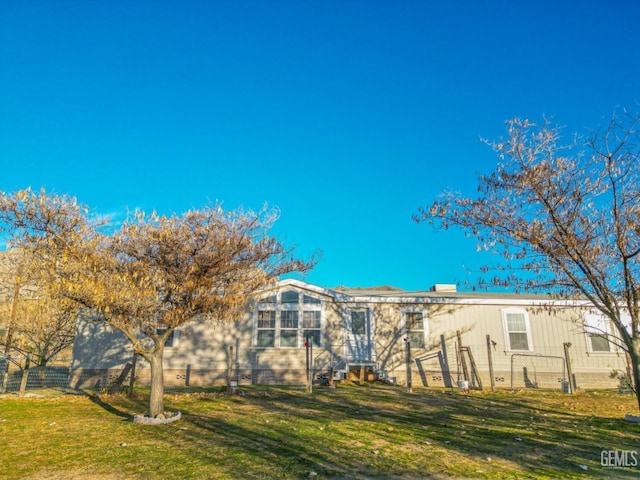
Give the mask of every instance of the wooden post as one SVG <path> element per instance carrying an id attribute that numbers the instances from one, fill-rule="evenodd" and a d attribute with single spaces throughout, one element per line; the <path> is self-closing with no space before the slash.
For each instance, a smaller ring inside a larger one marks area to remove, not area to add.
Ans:
<path id="1" fill-rule="evenodd" d="M 313 359 L 313 341 L 312 341 L 310 342 L 309 343 L 309 355 L 310 361 L 309 382 L 309 393 L 313 393 L 313 380 L 314 376 Z"/>
<path id="2" fill-rule="evenodd" d="M 494 392 L 495 390 L 495 380 L 493 366 L 491 346 L 491 341 L 490 336 L 488 333 L 486 336 L 487 347 L 488 359 L 489 370 L 491 385 L 491 391 Z"/>
<path id="3" fill-rule="evenodd" d="M 406 357 L 405 362 L 406 366 L 407 388 L 407 393 L 412 393 L 412 382 L 411 359 L 411 352 L 410 341 L 408 337 L 406 339 Z"/>
<path id="4" fill-rule="evenodd" d="M 233 361 L 233 346 L 229 346 L 228 362 L 227 369 L 227 393 L 232 393 L 232 383 Z"/>
<path id="5" fill-rule="evenodd" d="M 482 383 L 472 352 L 470 347 L 464 347 L 462 354 L 466 351 L 469 357 L 471 368 L 470 380 L 473 386 L 479 390 L 483 390 Z"/>
<path id="6" fill-rule="evenodd" d="M 27 384 L 27 382 L 29 374 L 30 361 L 30 357 L 27 355 L 26 357 L 24 371 L 23 369 L 22 376 L 19 394 L 20 397 L 24 396 Z"/>
<path id="7" fill-rule="evenodd" d="M 576 386 L 573 377 L 569 352 L 569 348 L 570 348 L 572 344 L 568 342 L 563 343 L 564 348 L 565 360 L 566 364 L 569 383 L 569 387 L 570 391 L 569 393 L 574 394 L 576 389 Z"/>
<path id="8" fill-rule="evenodd" d="M 309 335 L 307 334 L 305 338 L 306 361 L 306 391 L 307 393 L 311 393 L 310 370 L 310 362 L 309 339 Z"/>
<path id="9" fill-rule="evenodd" d="M 452 383 L 451 371 L 449 363 L 448 353 L 446 344 L 446 340 L 444 335 L 440 335 L 441 352 L 438 353 L 439 361 L 440 365 L 443 375 L 443 379 L 445 387 L 449 387 L 453 390 L 454 387 Z"/>
<path id="10" fill-rule="evenodd" d="M 118 393 L 121 387 L 132 368 L 132 363 L 126 363 L 125 367 L 116 380 L 110 387 L 108 391 L 109 394 L 114 394 Z"/>
<path id="11" fill-rule="evenodd" d="M 459 330 L 456 332 L 458 341 L 458 347 L 457 345 L 458 350 L 459 358 L 463 373 L 463 380 L 469 381 L 470 377 L 465 358 L 464 359 L 461 337 L 461 333 Z"/>

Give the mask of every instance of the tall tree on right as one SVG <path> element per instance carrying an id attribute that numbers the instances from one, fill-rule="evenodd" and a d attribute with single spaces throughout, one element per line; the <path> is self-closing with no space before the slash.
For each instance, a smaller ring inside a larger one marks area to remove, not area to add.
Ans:
<path id="1" fill-rule="evenodd" d="M 492 174 L 478 176 L 478 197 L 470 198 L 455 192 L 445 192 L 429 206 L 420 208 L 414 216 L 416 223 L 426 222 L 438 228 L 460 227 L 468 234 L 476 237 L 480 248 L 499 254 L 501 259 L 495 265 L 482 268 L 491 278 L 487 284 L 513 287 L 517 290 L 551 292 L 563 298 L 586 298 L 615 328 L 601 333 L 627 352 L 632 374 L 632 385 L 640 409 L 640 130 L 640 115 L 618 109 L 604 128 L 596 129 L 585 138 L 573 137 L 568 141 L 562 140 L 560 128 L 547 121 L 537 124 L 520 118 L 507 121 L 507 136 L 502 140 L 485 142 L 498 154 L 499 164 Z"/>

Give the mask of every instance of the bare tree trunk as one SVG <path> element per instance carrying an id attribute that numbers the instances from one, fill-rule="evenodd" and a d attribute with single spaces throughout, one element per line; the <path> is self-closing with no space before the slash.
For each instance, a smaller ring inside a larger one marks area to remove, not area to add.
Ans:
<path id="1" fill-rule="evenodd" d="M 640 410 L 640 338 L 633 338 L 632 341 L 631 349 L 629 349 L 629 357 L 631 361 L 632 379 L 632 386 L 635 392 L 639 410 Z"/>
<path id="2" fill-rule="evenodd" d="M 146 357 L 150 363 L 151 373 L 151 387 L 150 394 L 149 415 L 154 418 L 164 413 L 164 408 L 163 397 L 164 393 L 163 372 L 163 347 L 156 348 L 153 352 Z"/>

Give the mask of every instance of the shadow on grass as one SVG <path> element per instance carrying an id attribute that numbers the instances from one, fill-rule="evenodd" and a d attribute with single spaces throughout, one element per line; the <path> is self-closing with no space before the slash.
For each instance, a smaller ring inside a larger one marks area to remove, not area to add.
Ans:
<path id="1" fill-rule="evenodd" d="M 238 418 L 228 422 L 223 412 L 206 414 L 185 412 L 200 432 L 208 432 L 226 448 L 244 450 L 265 463 L 290 464 L 342 478 L 360 478 L 368 476 L 460 476 L 470 474 L 432 458 L 443 453 L 448 456 L 447 461 L 459 459 L 462 468 L 483 469 L 499 476 L 515 472 L 553 478 L 607 476 L 619 478 L 638 478 L 637 468 L 605 469 L 600 465 L 601 453 L 606 450 L 631 451 L 640 450 L 637 440 L 637 429 L 623 420 L 552 408 L 533 398 L 499 395 L 459 396 L 436 392 L 408 395 L 397 389 L 382 387 L 356 387 L 327 391 L 309 396 L 283 394 L 245 399 L 238 406 L 249 403 L 258 409 L 249 420 Z M 314 428 L 319 429 L 314 435 L 307 432 Z"/>
<path id="2" fill-rule="evenodd" d="M 599 464 L 602 450 L 640 450 L 636 426 L 614 418 L 553 407 L 563 400 L 557 398 L 545 403 L 542 397 L 507 394 L 451 395 L 438 391 L 422 391 L 410 395 L 398 388 L 373 386 L 319 389 L 313 394 L 255 391 L 248 390 L 246 396 L 203 396 L 184 399 L 178 396 L 174 400 L 183 414 L 183 420 L 171 428 L 160 428 L 154 433 L 169 445 L 184 450 L 197 461 L 217 466 L 221 472 L 231 477 L 254 478 L 302 478 L 315 471 L 322 478 L 423 478 L 532 476 L 538 478 L 591 478 L 595 477 L 638 478 L 638 468 L 606 469 Z"/>
<path id="3" fill-rule="evenodd" d="M 104 401 L 97 395 L 88 395 L 88 398 L 94 403 L 113 415 L 115 415 L 127 420 L 132 420 L 132 415 L 126 412 L 119 410 L 112 405 Z"/>

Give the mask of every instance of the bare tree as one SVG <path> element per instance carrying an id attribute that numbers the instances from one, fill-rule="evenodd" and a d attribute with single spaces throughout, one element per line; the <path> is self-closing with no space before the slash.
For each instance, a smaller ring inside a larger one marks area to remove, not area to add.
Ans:
<path id="1" fill-rule="evenodd" d="M 54 300 L 42 295 L 32 298 L 21 296 L 16 307 L 15 320 L 11 326 L 11 344 L 6 346 L 22 353 L 38 366 L 45 367 L 59 354 L 73 345 L 78 308 L 73 304 L 60 299 Z M 10 318 L 13 302 L 5 302 L 0 305 L 0 311 L 3 318 Z"/>
<path id="2" fill-rule="evenodd" d="M 429 207 L 420 208 L 413 219 L 418 222 L 427 222 L 439 228 L 457 226 L 477 238 L 480 247 L 501 255 L 502 261 L 482 269 L 493 276 L 484 283 L 534 291 L 552 292 L 562 297 L 586 297 L 615 327 L 616 333 L 607 337 L 627 352 L 632 367 L 633 387 L 640 405 L 640 152 L 639 115 L 621 111 L 615 113 L 606 127 L 591 133 L 585 141 L 577 137 L 563 144 L 559 128 L 546 121 L 540 125 L 518 118 L 507 122 L 508 134 L 504 140 L 486 143 L 494 149 L 500 160 L 493 174 L 479 176 L 478 197 L 472 199 L 455 192 L 446 192 Z"/>
<path id="3" fill-rule="evenodd" d="M 206 319 L 219 322 L 237 319 L 242 314 L 250 295 L 282 274 L 311 269 L 313 262 L 294 259 L 293 252 L 267 233 L 278 216 L 273 212 L 225 211 L 217 205 L 172 216 L 137 213 L 113 232 L 104 230 L 104 222 L 92 221 L 87 208 L 78 204 L 74 198 L 47 194 L 44 190 L 34 194 L 30 189 L 0 196 L 0 220 L 14 233 L 14 242 L 39 262 L 41 268 L 53 281 L 47 282 L 47 290 L 52 298 L 63 298 L 87 309 L 86 317 L 105 322 L 122 332 L 132 344 L 134 351 L 149 362 L 151 371 L 150 416 L 163 414 L 163 358 L 165 342 L 176 328 L 195 319 Z"/>
<path id="4" fill-rule="evenodd" d="M 75 333 L 75 324 L 78 313 L 77 305 L 63 299 L 54 299 L 47 296 L 45 288 L 41 287 L 43 278 L 41 269 L 17 250 L 0 254 L 0 324 L 7 332 L 3 345 L 5 353 L 12 349 L 28 356 L 37 366 L 44 367 L 61 352 L 73 345 Z"/>

